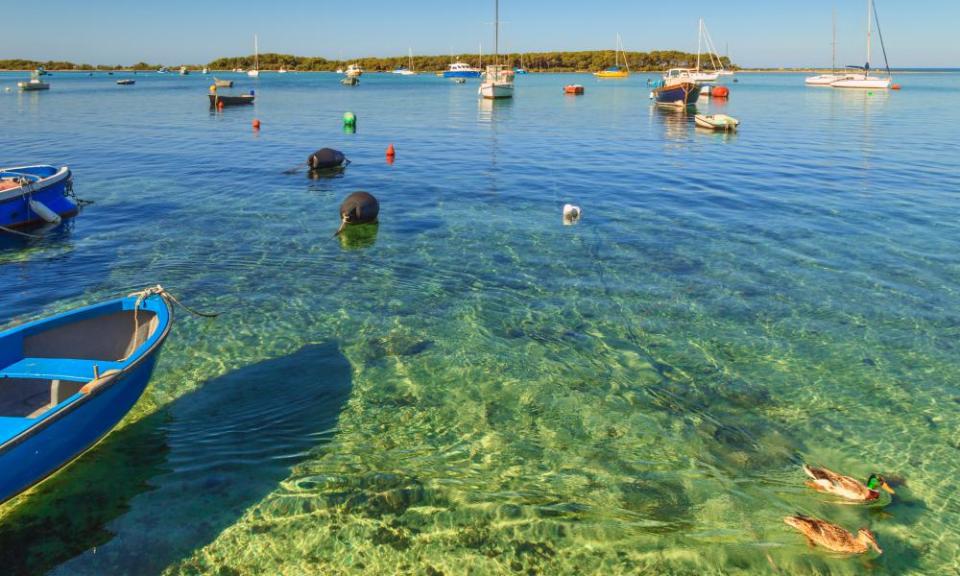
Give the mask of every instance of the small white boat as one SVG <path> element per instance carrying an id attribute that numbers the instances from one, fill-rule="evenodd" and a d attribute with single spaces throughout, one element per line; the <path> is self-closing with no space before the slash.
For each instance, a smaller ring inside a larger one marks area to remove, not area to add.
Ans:
<path id="1" fill-rule="evenodd" d="M 255 51 L 254 58 L 254 66 L 252 70 L 247 71 L 247 77 L 259 77 L 258 47 L 258 38 L 256 34 L 254 36 Z"/>
<path id="2" fill-rule="evenodd" d="M 345 74 L 349 77 L 360 77 L 363 73 L 363 68 L 356 64 L 351 64 L 346 68 Z"/>
<path id="3" fill-rule="evenodd" d="M 285 66 L 281 66 L 278 70 L 277 72 L 282 74 L 288 72 Z"/>
<path id="4" fill-rule="evenodd" d="M 190 72 L 189 71 L 186 67 L 187 66 L 181 66 L 179 70 L 179 74 L 182 75 L 189 75 Z"/>
<path id="5" fill-rule="evenodd" d="M 724 131 L 733 131 L 737 129 L 740 122 L 736 118 L 723 114 L 712 114 L 710 115 L 696 114 L 694 118 L 697 126 L 713 130 Z"/>
<path id="6" fill-rule="evenodd" d="M 204 67 L 202 70 L 202 74 L 206 75 L 207 73 L 208 75 L 209 71 L 207 67 Z"/>
<path id="7" fill-rule="evenodd" d="M 412 48 L 409 48 L 408 63 L 407 67 L 402 66 L 392 71 L 392 73 L 402 75 L 415 75 L 412 56 Z"/>
<path id="8" fill-rule="evenodd" d="M 336 72 L 334 73 L 339 74 L 343 74 L 344 72 L 343 68 L 337 68 Z"/>
<path id="9" fill-rule="evenodd" d="M 39 73 L 35 71 L 31 73 L 31 77 L 29 81 L 21 81 L 16 84 L 21 91 L 41 91 L 50 89 L 50 84 L 40 80 Z"/>

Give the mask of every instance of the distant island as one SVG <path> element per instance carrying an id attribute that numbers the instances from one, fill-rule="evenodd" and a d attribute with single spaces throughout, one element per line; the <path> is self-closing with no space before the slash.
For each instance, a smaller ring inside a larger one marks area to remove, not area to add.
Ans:
<path id="1" fill-rule="evenodd" d="M 522 65 L 531 72 L 568 72 L 601 70 L 614 64 L 614 54 L 612 50 L 600 51 L 511 53 L 499 55 L 499 61 L 509 66 L 518 67 Z M 291 71 L 333 71 L 352 63 L 358 64 L 368 71 L 388 71 L 409 64 L 408 56 L 384 57 L 365 57 L 342 61 L 273 53 L 259 54 L 259 67 L 263 70 L 284 68 Z M 660 71 L 677 67 L 695 67 L 698 55 L 684 51 L 625 52 L 629 68 L 636 71 Z M 0 70 L 32 70 L 42 67 L 47 70 L 120 70 L 143 71 L 157 70 L 163 65 L 140 62 L 133 65 L 94 65 L 64 61 L 39 61 L 20 59 L 0 60 Z M 253 55 L 220 58 L 206 64 L 187 64 L 165 65 L 172 70 L 182 65 L 191 70 L 198 70 L 204 67 L 214 70 L 248 69 L 253 66 Z M 413 56 L 413 68 L 418 71 L 434 71 L 445 70 L 451 62 L 451 55 L 435 56 Z M 457 55 L 456 60 L 478 65 L 481 59 L 479 54 Z M 720 60 L 724 68 L 735 70 L 740 69 L 724 56 Z M 709 56 L 701 55 L 701 64 L 709 68 Z M 483 63 L 492 63 L 492 55 L 487 54 L 483 56 Z"/>

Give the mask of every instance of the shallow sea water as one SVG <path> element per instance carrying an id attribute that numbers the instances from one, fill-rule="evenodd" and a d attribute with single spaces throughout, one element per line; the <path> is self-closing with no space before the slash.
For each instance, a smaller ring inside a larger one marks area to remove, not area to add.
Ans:
<path id="1" fill-rule="evenodd" d="M 224 312 L 214 321 L 179 314 L 150 385 L 135 409 L 109 437 L 64 471 L 0 508 L 0 566 L 12 574 L 960 574 L 960 505 L 952 484 L 960 474 L 960 155 L 955 132 L 960 74 L 904 74 L 901 92 L 871 93 L 804 88 L 801 75 L 741 74 L 728 102 L 701 102 L 698 111 L 731 113 L 743 122 L 739 134 L 721 135 L 695 130 L 691 114 L 652 108 L 643 74 L 605 83 L 574 75 L 519 76 L 514 101 L 478 103 L 475 84 L 456 85 L 431 76 L 364 75 L 359 88 L 341 87 L 333 74 L 264 74 L 258 82 L 227 74 L 259 94 L 255 107 L 211 112 L 204 99 L 210 77 L 140 74 L 134 87 L 115 86 L 118 76 L 54 74 L 49 94 L 0 93 L 1 165 L 68 163 L 79 197 L 94 201 L 74 220 L 36 240 L 0 238 L 0 324 L 7 325 L 160 283 L 193 307 Z M 804 460 L 860 477 L 879 471 L 894 481 L 897 497 L 884 509 L 839 505 L 803 487 Z M 885 554 L 871 558 L 846 557 L 811 548 L 781 520 L 796 511 L 875 531 Z M 381 202 L 381 223 L 334 239 L 339 201 L 355 189 L 373 192 Z M 323 146 L 341 149 L 354 163 L 330 179 L 283 173 Z M 564 227 L 559 212 L 567 201 L 583 207 L 583 221 Z M 347 109 L 358 115 L 358 131 L 345 134 L 339 118 Z M 584 97 L 564 96 L 560 87 L 575 80 L 586 85 Z M 384 161 L 389 142 L 398 149 L 395 164 Z M 23 75 L 0 74 L 0 89 Z"/>

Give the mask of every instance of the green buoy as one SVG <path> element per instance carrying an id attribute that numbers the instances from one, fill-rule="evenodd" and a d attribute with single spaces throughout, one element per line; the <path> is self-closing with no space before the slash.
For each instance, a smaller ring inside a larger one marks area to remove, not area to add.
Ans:
<path id="1" fill-rule="evenodd" d="M 343 123 L 345 127 L 347 126 L 354 127 L 356 124 L 356 117 L 353 113 L 348 111 L 344 113 L 343 118 Z"/>

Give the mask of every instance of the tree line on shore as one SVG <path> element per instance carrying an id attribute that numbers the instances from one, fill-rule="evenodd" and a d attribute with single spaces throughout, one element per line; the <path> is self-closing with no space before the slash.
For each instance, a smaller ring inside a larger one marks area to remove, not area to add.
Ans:
<path id="1" fill-rule="evenodd" d="M 614 51 L 601 51 L 512 53 L 499 55 L 499 62 L 512 67 L 522 66 L 533 72 L 564 72 L 601 70 L 614 64 Z M 390 57 L 366 57 L 343 61 L 314 57 L 304 57 L 286 54 L 266 53 L 259 55 L 259 67 L 266 70 L 284 68 L 293 71 L 332 71 L 350 64 L 357 64 L 369 71 L 386 71 L 409 65 L 409 58 L 404 56 Z M 647 70 L 660 71 L 676 67 L 692 67 L 696 66 L 697 54 L 671 50 L 646 52 L 625 52 L 626 61 L 631 70 Z M 48 70 L 157 70 L 161 65 L 142 62 L 130 66 L 92 65 L 61 61 L 37 61 L 20 59 L 0 60 L 0 69 L 13 70 L 31 70 L 42 67 Z M 454 60 L 476 65 L 481 64 L 481 56 L 477 54 L 456 56 L 414 56 L 412 60 L 413 68 L 419 71 L 437 71 L 446 69 L 449 63 Z M 254 66 L 254 55 L 219 58 L 204 66 L 214 70 L 248 69 Z M 719 58 L 724 68 L 737 69 L 725 56 Z M 710 69 L 709 57 L 701 56 L 701 65 Z M 492 63 L 492 55 L 483 55 L 483 64 Z M 199 69 L 205 65 L 185 65 L 190 69 Z M 622 67 L 623 58 L 622 54 L 619 58 Z"/>

